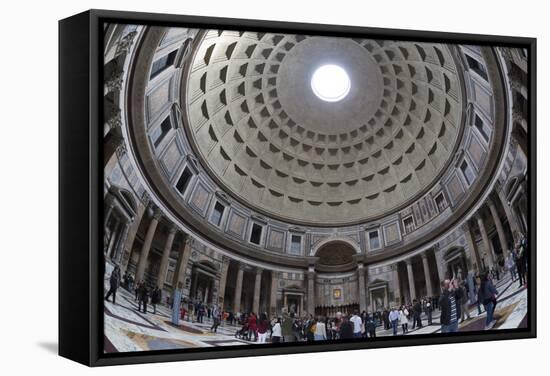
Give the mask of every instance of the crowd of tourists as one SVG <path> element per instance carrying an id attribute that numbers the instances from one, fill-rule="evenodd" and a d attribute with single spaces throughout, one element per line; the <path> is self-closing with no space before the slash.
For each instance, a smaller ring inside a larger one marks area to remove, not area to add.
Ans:
<path id="1" fill-rule="evenodd" d="M 486 313 L 485 330 L 491 329 L 495 324 L 494 314 L 497 304 L 498 292 L 495 285 L 504 273 L 509 273 L 512 281 L 518 280 L 520 287 L 527 285 L 526 275 L 528 262 L 527 241 L 526 236 L 521 236 L 519 240 L 502 261 L 491 268 L 475 275 L 469 274 L 465 280 L 459 275 L 442 281 L 440 295 L 418 299 L 406 304 L 385 309 L 372 313 L 356 311 L 350 315 L 338 311 L 333 317 L 308 315 L 302 318 L 293 312 L 284 311 L 281 316 L 270 318 L 267 313 L 247 313 L 223 311 L 219 306 L 206 304 L 199 300 L 183 299 L 180 306 L 180 319 L 203 324 L 206 316 L 212 324 L 210 330 L 215 333 L 219 326 L 227 324 L 231 327 L 238 326 L 234 336 L 238 338 L 261 343 L 268 342 L 282 342 L 311 341 L 376 337 L 376 330 L 379 326 L 395 335 L 404 335 L 413 330 L 422 328 L 426 325 L 433 325 L 433 315 L 436 310 L 440 312 L 439 321 L 442 333 L 458 332 L 459 323 L 471 319 L 470 307 L 477 306 L 478 315 L 483 314 L 481 306 Z M 105 297 L 107 301 L 112 295 L 112 300 L 116 305 L 116 295 L 119 285 L 134 293 L 138 311 L 147 313 L 148 303 L 153 307 L 153 313 L 157 313 L 157 307 L 162 301 L 162 291 L 157 287 L 151 288 L 143 281 L 135 282 L 133 276 L 127 272 L 121 279 L 119 266 L 115 266 L 109 278 L 110 287 Z M 173 308 L 168 295 L 165 302 L 168 307 Z"/>

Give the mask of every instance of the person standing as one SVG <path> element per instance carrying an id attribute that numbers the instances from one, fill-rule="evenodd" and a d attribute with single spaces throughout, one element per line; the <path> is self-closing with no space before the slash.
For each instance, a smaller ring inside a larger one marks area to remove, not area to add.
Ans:
<path id="1" fill-rule="evenodd" d="M 258 340 L 259 343 L 265 343 L 267 338 L 269 326 L 269 322 L 265 313 L 261 313 L 259 319 L 257 326 Z"/>
<path id="2" fill-rule="evenodd" d="M 316 341 L 327 340 L 327 335 L 326 326 L 324 321 L 322 317 L 318 317 L 317 321 L 315 325 L 314 336 L 314 340 Z"/>
<path id="3" fill-rule="evenodd" d="M 285 343 L 288 342 L 294 342 L 295 340 L 294 329 L 294 315 L 292 312 L 290 315 L 284 312 L 283 319 L 281 326 L 282 334 Z"/>
<path id="4" fill-rule="evenodd" d="M 402 329 L 403 335 L 406 335 L 404 334 L 408 333 L 408 317 L 409 313 L 405 306 L 403 306 L 402 305 L 401 310 L 399 313 L 400 318 L 400 322 Z"/>
<path id="5" fill-rule="evenodd" d="M 441 315 L 440 319 L 441 325 L 441 333 L 452 333 L 458 331 L 458 322 L 457 307 L 455 295 L 452 289 L 451 283 L 448 279 L 443 281 L 441 285 L 442 293 L 440 297 L 439 304 L 441 311 Z"/>
<path id="6" fill-rule="evenodd" d="M 421 319 L 422 307 L 420 301 L 419 301 L 415 299 L 413 302 L 413 326 L 412 328 L 418 327 L 419 329 L 422 328 L 422 323 Z"/>
<path id="7" fill-rule="evenodd" d="M 275 323 L 272 328 L 272 332 L 271 337 L 272 343 L 279 343 L 281 340 L 282 335 L 281 324 L 281 319 L 279 318 L 277 318 Z"/>
<path id="8" fill-rule="evenodd" d="M 400 316 L 399 317 L 399 313 L 395 308 L 391 308 L 391 310 L 388 317 L 392 327 L 393 335 L 396 336 L 397 334 L 397 328 Z"/>
<path id="9" fill-rule="evenodd" d="M 249 330 L 249 340 L 251 340 L 251 335 L 253 335 L 255 343 L 258 339 L 257 322 L 257 317 L 254 312 L 251 312 L 249 316 L 247 321 Z"/>
<path id="10" fill-rule="evenodd" d="M 468 308 L 468 299 L 465 285 L 464 281 L 460 282 L 455 280 L 455 286 L 454 286 L 456 293 L 456 298 L 460 305 L 460 321 L 461 323 L 467 320 L 471 320 L 470 314 Z"/>
<path id="11" fill-rule="evenodd" d="M 304 329 L 307 342 L 308 341 L 313 341 L 314 339 L 314 335 L 315 331 L 316 321 L 311 314 L 308 317 L 307 321 L 305 322 Z"/>
<path id="12" fill-rule="evenodd" d="M 427 299 L 425 306 L 425 310 L 427 317 L 428 325 L 432 325 L 432 299 L 431 297 Z"/>
<path id="13" fill-rule="evenodd" d="M 113 304 L 116 304 L 116 293 L 119 286 L 121 277 L 120 276 L 120 269 L 118 265 L 116 265 L 111 273 L 109 280 L 110 286 L 110 288 L 106 296 L 105 295 L 105 299 L 107 302 L 112 294 L 113 298 Z"/>
<path id="14" fill-rule="evenodd" d="M 478 293 L 478 300 L 483 304 L 486 311 L 486 317 L 485 330 L 488 330 L 492 328 L 496 322 L 496 320 L 493 320 L 493 313 L 494 315 L 496 297 L 498 293 L 496 289 L 491 282 L 487 272 L 480 277 L 480 287 Z"/>
<path id="15" fill-rule="evenodd" d="M 151 303 L 153 307 L 153 313 L 156 314 L 157 303 L 159 305 L 162 299 L 162 293 L 160 289 L 159 289 L 157 285 L 153 290 L 151 296 Z"/>
<path id="16" fill-rule="evenodd" d="M 346 315 L 342 315 L 342 322 L 340 326 L 339 334 L 339 338 L 342 339 L 350 339 L 354 338 L 354 325 L 349 319 Z"/>
<path id="17" fill-rule="evenodd" d="M 217 331 L 218 326 L 220 325 L 221 317 L 221 313 L 219 307 L 216 305 L 215 305 L 212 310 L 211 315 L 212 315 L 213 323 L 210 329 L 210 331 L 216 333 Z"/>
<path id="18" fill-rule="evenodd" d="M 359 316 L 358 311 L 355 311 L 350 320 L 353 324 L 353 337 L 356 338 L 360 338 L 362 335 L 361 331 L 362 323 L 361 317 Z"/>
<path id="19" fill-rule="evenodd" d="M 142 283 L 140 287 L 139 296 L 139 300 L 138 311 L 141 311 L 143 308 L 143 313 L 146 314 L 147 312 L 147 306 L 149 298 L 149 290 L 145 283 Z"/>
<path id="20" fill-rule="evenodd" d="M 390 329 L 390 327 L 389 312 L 387 308 L 385 308 L 382 314 L 382 317 L 384 325 L 384 329 L 386 330 Z"/>

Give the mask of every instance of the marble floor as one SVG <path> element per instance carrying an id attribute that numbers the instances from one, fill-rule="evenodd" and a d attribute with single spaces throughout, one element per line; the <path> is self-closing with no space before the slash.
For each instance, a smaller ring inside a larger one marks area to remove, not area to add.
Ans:
<path id="1" fill-rule="evenodd" d="M 224 323 L 219 327 L 217 333 L 211 333 L 209 329 L 211 324 L 207 318 L 202 324 L 180 321 L 179 326 L 174 326 L 170 321 L 171 312 L 166 306 L 158 306 L 156 315 L 152 313 L 152 308 L 149 304 L 147 315 L 137 311 L 137 303 L 131 293 L 121 288 L 117 293 L 117 300 L 115 305 L 110 301 L 105 301 L 104 310 L 104 346 L 105 352 L 127 352 L 172 349 L 183 349 L 201 347 L 236 346 L 246 345 L 252 342 L 234 338 L 238 327 Z M 492 330 L 508 329 L 525 327 L 527 319 L 527 288 L 518 286 L 517 280 L 512 282 L 508 276 L 497 283 L 499 293 L 495 315 L 496 323 Z M 471 319 L 465 321 L 459 325 L 459 332 L 484 330 L 486 312 L 479 314 L 476 306 L 471 306 L 470 311 Z M 433 323 L 410 331 L 405 335 L 431 334 L 440 333 L 439 312 L 435 311 L 433 317 Z M 377 327 L 377 336 L 392 336 L 392 331 Z M 427 323 L 426 317 L 423 317 L 423 324 Z M 402 335 L 400 329 L 398 335 Z"/>

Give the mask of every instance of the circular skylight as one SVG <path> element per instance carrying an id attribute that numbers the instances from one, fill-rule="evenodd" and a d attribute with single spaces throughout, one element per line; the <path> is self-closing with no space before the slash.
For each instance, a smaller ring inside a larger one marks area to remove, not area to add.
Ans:
<path id="1" fill-rule="evenodd" d="M 329 64 L 331 65 L 324 65 L 318 68 L 314 73 L 311 80 L 311 86 L 313 91 L 317 97 L 324 101 L 331 102 L 336 102 L 341 100 L 346 97 L 350 90 L 351 84 L 348 74 L 341 66 Z"/>

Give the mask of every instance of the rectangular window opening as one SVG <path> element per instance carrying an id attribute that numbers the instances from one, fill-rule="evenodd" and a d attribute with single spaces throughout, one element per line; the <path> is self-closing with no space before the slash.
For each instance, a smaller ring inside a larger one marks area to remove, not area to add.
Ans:
<path id="1" fill-rule="evenodd" d="M 178 50 L 174 50 L 168 54 L 156 60 L 152 65 L 150 77 L 150 79 L 152 79 L 157 76 L 166 69 L 174 63 Z"/>
<path id="2" fill-rule="evenodd" d="M 220 226 L 225 208 L 221 203 L 217 202 L 215 203 L 214 209 L 211 216 L 211 222 L 217 226 Z"/>
<path id="3" fill-rule="evenodd" d="M 182 195 L 186 193 L 185 192 L 193 175 L 190 170 L 186 167 L 185 168 L 181 175 L 176 184 L 176 188 Z"/>
<path id="4" fill-rule="evenodd" d="M 250 242 L 258 245 L 260 244 L 262 232 L 262 226 L 261 226 L 258 224 L 254 223 L 252 226 L 252 228 L 250 236 Z"/>

